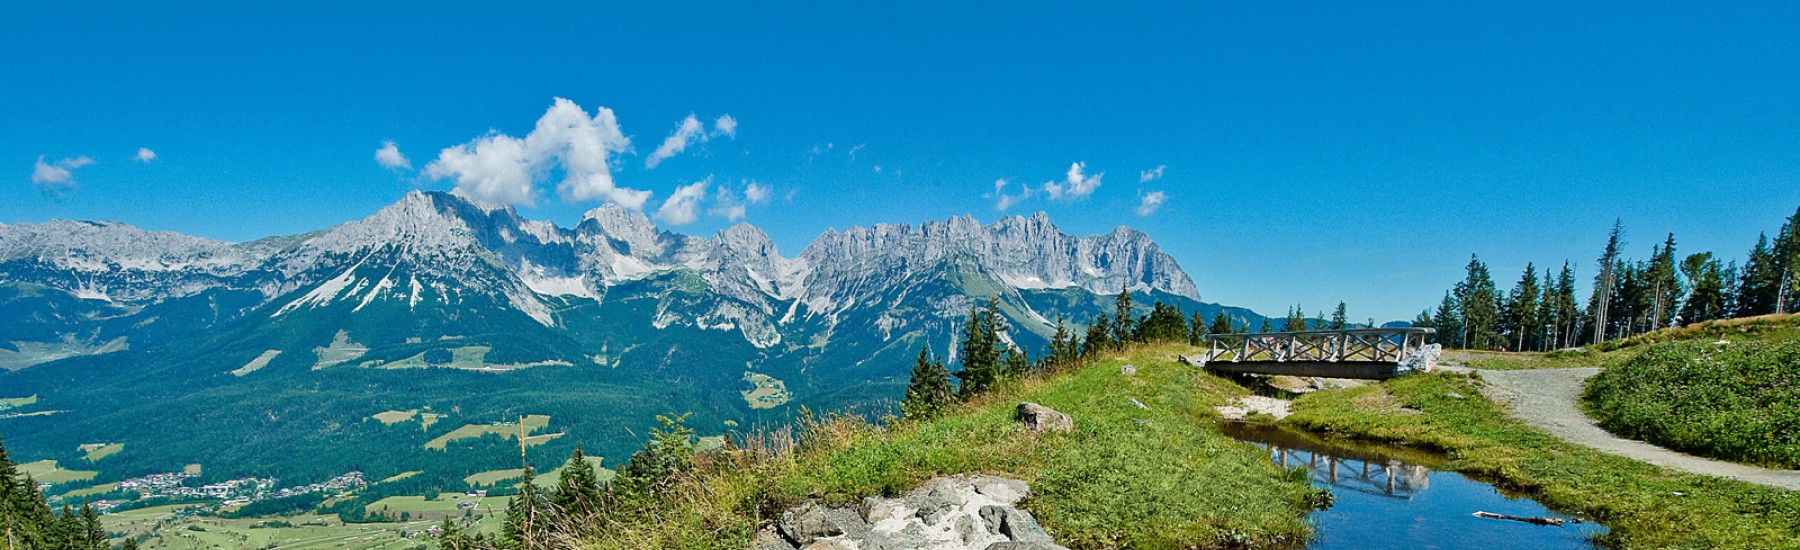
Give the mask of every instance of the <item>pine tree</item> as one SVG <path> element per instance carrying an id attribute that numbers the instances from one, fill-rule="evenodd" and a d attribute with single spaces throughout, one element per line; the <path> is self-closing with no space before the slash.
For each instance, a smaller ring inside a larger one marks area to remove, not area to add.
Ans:
<path id="1" fill-rule="evenodd" d="M 1727 314 L 1725 290 L 1721 266 L 1711 252 L 1691 254 L 1685 258 L 1680 269 L 1693 288 L 1683 305 L 1679 316 L 1682 323 L 1696 323 L 1722 318 Z"/>
<path id="2" fill-rule="evenodd" d="M 50 536 L 56 520 L 36 484 L 30 476 L 23 475 L 11 460 L 8 451 L 0 444 L 0 544 L 5 544 L 7 548 L 54 548 Z"/>
<path id="3" fill-rule="evenodd" d="M 1111 341 L 1113 330 L 1111 329 L 1108 316 L 1100 313 L 1093 318 L 1087 328 L 1081 351 L 1083 358 L 1089 358 L 1096 357 L 1113 347 Z"/>
<path id="4" fill-rule="evenodd" d="M 1075 364 L 1080 355 L 1080 346 L 1075 334 L 1068 328 L 1064 317 L 1059 314 L 1056 321 L 1056 328 L 1045 354 L 1041 361 L 1041 368 L 1048 370 L 1055 370 Z"/>
<path id="5" fill-rule="evenodd" d="M 650 438 L 645 447 L 632 455 L 620 470 L 612 485 L 633 498 L 647 497 L 654 498 L 676 481 L 676 476 L 691 467 L 693 459 L 693 430 L 684 425 L 689 413 L 678 415 L 656 415 L 661 427 L 651 429 Z"/>
<path id="6" fill-rule="evenodd" d="M 533 469 L 526 465 L 522 473 L 518 492 L 509 501 L 508 509 L 502 525 L 502 537 L 514 548 L 529 549 L 548 548 L 543 536 L 548 526 L 548 518 L 543 509 L 544 503 L 539 490 L 535 484 L 535 475 Z"/>
<path id="7" fill-rule="evenodd" d="M 1455 292 L 1458 306 L 1462 319 L 1462 347 L 1469 349 L 1495 349 L 1502 341 L 1499 334 L 1499 301 L 1498 292 L 1485 265 L 1473 253 L 1466 269 L 1466 279 L 1457 285 Z"/>
<path id="8" fill-rule="evenodd" d="M 600 486 L 597 474 L 592 466 L 586 461 L 582 446 L 578 444 L 565 464 L 557 486 L 549 499 L 557 513 L 568 518 L 584 518 L 599 512 L 602 503 Z"/>
<path id="9" fill-rule="evenodd" d="M 1574 346 L 1580 334 L 1581 312 L 1577 303 L 1574 270 L 1566 260 L 1552 288 L 1545 289 L 1553 294 L 1554 298 L 1551 302 L 1555 317 L 1553 347 L 1561 348 Z"/>
<path id="10" fill-rule="evenodd" d="M 1759 238 L 1748 256 L 1739 284 L 1736 302 L 1738 316 L 1755 316 L 1774 312 L 1781 282 L 1775 255 L 1769 244 L 1766 234 L 1759 234 Z"/>
<path id="11" fill-rule="evenodd" d="M 1138 325 L 1131 296 L 1128 285 L 1122 285 L 1121 290 L 1115 301 L 1114 328 L 1116 341 L 1122 344 L 1139 340 Z"/>
<path id="12" fill-rule="evenodd" d="M 99 521 L 98 515 L 90 503 L 84 500 L 79 515 L 80 529 L 78 533 L 78 547 L 84 550 L 111 550 L 107 540 L 106 532 Z"/>
<path id="13" fill-rule="evenodd" d="M 973 307 L 960 344 L 961 357 L 963 369 L 954 374 L 959 380 L 958 396 L 966 399 L 985 391 L 998 382 L 1007 367 L 1003 362 L 1001 343 L 997 301 L 991 300 L 986 308 Z"/>
<path id="14" fill-rule="evenodd" d="M 1178 307 L 1157 302 L 1153 305 L 1152 312 L 1142 323 L 1137 332 L 1141 341 L 1187 341 L 1189 337 L 1189 329 L 1181 311 Z"/>
<path id="15" fill-rule="evenodd" d="M 1463 327 L 1461 314 L 1458 303 L 1451 292 L 1447 292 L 1433 316 L 1433 324 L 1436 331 L 1436 342 L 1446 347 L 1462 347 Z"/>
<path id="16" fill-rule="evenodd" d="M 1778 281 L 1777 289 L 1776 312 L 1793 313 L 1800 309 L 1800 207 L 1781 227 L 1772 249 L 1773 259 Z"/>
<path id="17" fill-rule="evenodd" d="M 1307 323 L 1302 309 L 1299 305 L 1289 309 L 1288 315 L 1285 321 L 1283 331 L 1286 332 L 1298 332 L 1307 330 Z"/>
<path id="18" fill-rule="evenodd" d="M 1513 351 L 1529 350 L 1536 347 L 1540 323 L 1540 293 L 1535 266 L 1529 262 L 1519 281 L 1507 297 L 1505 316 L 1505 329 Z"/>
<path id="19" fill-rule="evenodd" d="M 1421 311 L 1409 324 L 1415 328 L 1435 328 L 1435 324 L 1430 310 L 1426 309 Z"/>
<path id="20" fill-rule="evenodd" d="M 1190 315 L 1188 323 L 1188 340 L 1191 345 L 1198 345 L 1202 339 L 1203 336 L 1207 334 L 1207 324 L 1200 311 L 1196 311 Z"/>
<path id="21" fill-rule="evenodd" d="M 1329 329 L 1334 330 L 1342 330 L 1348 328 L 1347 309 L 1345 302 L 1340 301 L 1337 305 L 1330 319 Z"/>
<path id="22" fill-rule="evenodd" d="M 1233 321 L 1227 311 L 1221 310 L 1214 318 L 1208 329 L 1208 334 L 1231 334 L 1236 332 Z"/>
<path id="23" fill-rule="evenodd" d="M 474 546 L 453 518 L 446 516 L 440 524 L 441 533 L 437 537 L 437 549 L 442 550 L 472 550 Z M 128 539 L 127 543 L 135 549 L 135 541 Z"/>
<path id="24" fill-rule="evenodd" d="M 120 546 L 120 550 L 139 550 L 139 544 L 135 537 L 127 537 Z M 463 550 L 464 547 L 456 547 L 452 550 Z"/>
<path id="25" fill-rule="evenodd" d="M 1588 309 L 1593 318 L 1593 334 L 1591 341 L 1597 343 L 1607 341 L 1611 307 L 1617 283 L 1617 270 L 1623 239 L 1622 221 L 1616 220 L 1601 256 L 1597 261 L 1599 271 L 1594 282 L 1594 289 Z"/>
<path id="26" fill-rule="evenodd" d="M 1271 333 L 1271 328 L 1270 321 L 1268 318 L 1264 318 L 1260 331 L 1262 333 Z"/>

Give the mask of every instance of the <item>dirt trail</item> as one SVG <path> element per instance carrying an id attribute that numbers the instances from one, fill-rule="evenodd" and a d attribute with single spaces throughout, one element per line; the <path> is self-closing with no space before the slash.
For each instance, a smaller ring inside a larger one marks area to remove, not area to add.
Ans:
<path id="1" fill-rule="evenodd" d="M 1571 442 L 1591 447 L 1601 451 L 1686 472 L 1723 477 L 1778 488 L 1800 491 L 1800 470 L 1777 470 L 1703 458 L 1681 453 L 1643 442 L 1617 437 L 1601 428 L 1576 405 L 1586 380 L 1599 372 L 1595 367 L 1562 369 L 1512 370 L 1482 370 L 1478 372 L 1488 383 L 1483 392 L 1496 401 L 1509 404 L 1510 414 L 1530 425 Z"/>

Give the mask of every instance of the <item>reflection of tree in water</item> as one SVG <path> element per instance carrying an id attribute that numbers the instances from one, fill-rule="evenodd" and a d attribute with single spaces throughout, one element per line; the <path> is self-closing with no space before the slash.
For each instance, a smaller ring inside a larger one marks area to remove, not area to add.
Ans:
<path id="1" fill-rule="evenodd" d="M 1342 457 L 1315 451 L 1282 447 L 1273 443 L 1264 443 L 1274 461 L 1285 468 L 1292 467 L 1305 467 L 1315 480 L 1329 484 L 1335 489 L 1353 491 L 1378 496 L 1406 499 L 1429 488 L 1430 468 L 1385 458 L 1356 458 Z"/>

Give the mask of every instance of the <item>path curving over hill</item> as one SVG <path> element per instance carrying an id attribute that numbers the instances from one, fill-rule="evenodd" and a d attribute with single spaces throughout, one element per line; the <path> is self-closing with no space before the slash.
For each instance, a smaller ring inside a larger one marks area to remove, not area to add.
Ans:
<path id="1" fill-rule="evenodd" d="M 1562 369 L 1506 370 L 1477 370 L 1487 384 L 1484 391 L 1491 399 L 1509 405 L 1509 414 L 1532 426 L 1569 441 L 1605 452 L 1686 472 L 1729 478 L 1761 485 L 1800 491 L 1800 470 L 1770 469 L 1699 457 L 1671 450 L 1645 442 L 1621 438 L 1606 431 L 1580 409 L 1578 403 L 1586 380 L 1599 372 L 1599 368 L 1567 368 Z"/>

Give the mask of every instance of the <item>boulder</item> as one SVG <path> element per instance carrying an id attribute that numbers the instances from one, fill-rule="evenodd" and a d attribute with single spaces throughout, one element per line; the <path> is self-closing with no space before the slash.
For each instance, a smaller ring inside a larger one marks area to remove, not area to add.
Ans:
<path id="1" fill-rule="evenodd" d="M 844 535 L 859 537 L 867 534 L 870 528 L 867 523 L 853 511 L 847 509 L 826 507 L 816 504 L 808 504 L 784 513 L 779 524 L 780 530 L 792 542 L 804 546 L 819 539 Z"/>
<path id="2" fill-rule="evenodd" d="M 1017 407 L 1016 418 L 1028 431 L 1035 432 L 1058 431 L 1070 431 L 1073 427 L 1072 419 L 1065 414 L 1035 403 L 1023 402 Z"/>
<path id="3" fill-rule="evenodd" d="M 978 493 L 999 502 L 1004 505 L 1013 505 L 1024 499 L 1029 493 L 1029 485 L 1022 481 L 992 476 L 984 476 L 973 480 L 973 486 Z"/>
<path id="4" fill-rule="evenodd" d="M 1053 538 L 1036 522 L 1029 512 L 1014 508 L 1010 508 L 1005 511 L 1000 527 L 1000 533 L 1015 541 L 1024 542 L 1053 542 Z"/>
<path id="5" fill-rule="evenodd" d="M 798 550 L 796 545 L 793 544 L 772 528 L 765 528 L 757 533 L 752 540 L 750 550 Z"/>
<path id="6" fill-rule="evenodd" d="M 997 542 L 989 545 L 983 550 L 1069 550 L 1068 548 L 1049 542 L 1033 542 L 1006 541 L 1002 542 Z"/>
<path id="7" fill-rule="evenodd" d="M 1137 369 L 1135 366 L 1128 364 L 1121 366 L 1121 374 L 1127 376 L 1132 376 L 1137 373 Z"/>

